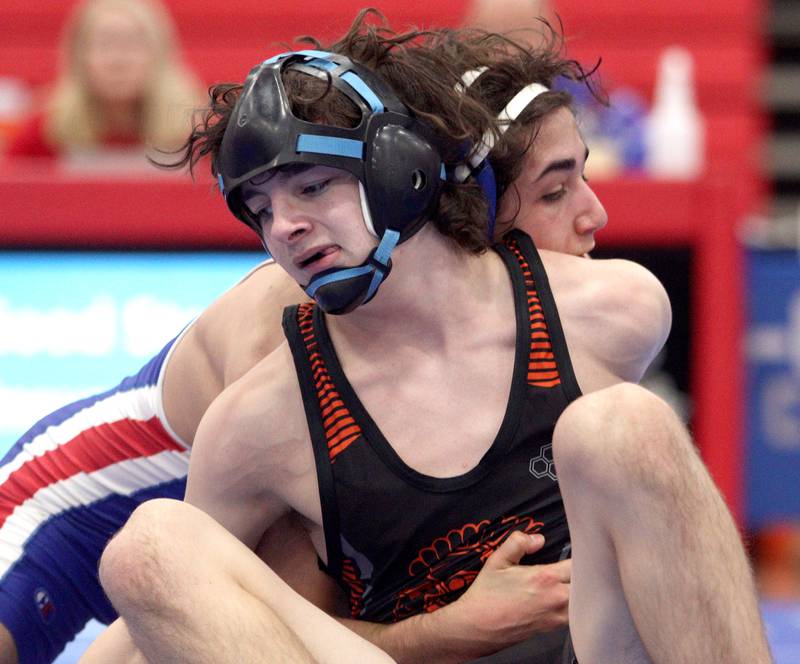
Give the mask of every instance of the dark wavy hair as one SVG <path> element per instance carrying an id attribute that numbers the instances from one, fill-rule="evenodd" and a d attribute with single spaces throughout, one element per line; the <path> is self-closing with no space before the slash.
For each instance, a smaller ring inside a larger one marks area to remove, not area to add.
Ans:
<path id="1" fill-rule="evenodd" d="M 533 82 L 543 84 L 549 90 L 539 95 L 521 112 L 495 144 L 488 157 L 495 174 L 497 199 L 514 194 L 517 202 L 517 212 L 508 220 L 506 228 L 497 228 L 500 234 L 512 226 L 519 211 L 520 197 L 516 187 L 516 181 L 524 167 L 524 157 L 530 149 L 535 149 L 534 143 L 543 120 L 551 113 L 560 108 L 568 108 L 574 113 L 572 96 L 567 90 L 557 88 L 560 78 L 583 84 L 594 99 L 602 105 L 608 105 L 608 99 L 596 75 L 600 60 L 587 70 L 577 61 L 560 57 L 565 49 L 562 25 L 557 32 L 545 19 L 539 19 L 541 26 L 539 45 L 533 49 L 507 38 L 505 53 L 500 58 L 482 61 L 487 68 L 466 91 L 466 95 L 478 98 L 496 117 L 522 88 Z M 473 55 L 465 51 L 459 41 L 453 48 L 461 49 L 463 58 L 468 59 Z M 486 35 L 493 42 L 498 35 Z M 472 64 L 477 68 L 481 64 L 480 60 Z"/>
<path id="2" fill-rule="evenodd" d="M 588 82 L 588 74 L 574 61 L 562 57 L 563 39 L 547 22 L 541 22 L 547 37 L 535 49 L 504 35 L 473 29 L 410 30 L 399 34 L 389 28 L 381 14 L 372 8 L 361 11 L 346 34 L 338 41 L 326 45 L 311 37 L 297 38 L 303 46 L 342 54 L 376 72 L 408 108 L 435 131 L 446 163 L 453 166 L 466 160 L 471 146 L 477 144 L 487 131 L 497 134 L 496 115 L 519 89 L 533 81 L 550 87 L 559 76 Z M 437 229 L 461 248 L 475 254 L 485 251 L 492 242 L 487 236 L 487 203 L 480 187 L 471 180 L 464 183 L 445 182 L 438 204 L 429 216 Z M 243 85 L 226 83 L 209 88 L 210 101 L 199 117 L 188 140 L 176 154 L 178 159 L 162 166 L 173 168 L 188 166 L 192 172 L 201 159 L 210 155 L 212 172 L 216 176 L 215 160 L 228 122 Z M 346 127 L 358 125 L 360 112 L 350 100 L 321 79 L 290 70 L 284 73 L 284 84 L 295 115 L 306 120 Z M 500 196 L 518 175 L 540 120 L 551 110 L 572 103 L 568 93 L 551 91 L 539 96 L 497 144 L 491 154 Z M 465 93 L 460 81 L 464 72 L 479 67 L 489 67 Z"/>

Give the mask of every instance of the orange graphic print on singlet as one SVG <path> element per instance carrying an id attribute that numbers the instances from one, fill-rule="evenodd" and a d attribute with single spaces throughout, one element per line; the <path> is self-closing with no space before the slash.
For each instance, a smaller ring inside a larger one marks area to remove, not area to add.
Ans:
<path id="1" fill-rule="evenodd" d="M 355 619 L 359 617 L 363 611 L 364 605 L 363 599 L 366 588 L 360 577 L 357 564 L 352 558 L 344 557 L 342 563 L 342 579 L 346 585 L 348 590 L 348 599 L 351 617 Z"/>
<path id="2" fill-rule="evenodd" d="M 397 621 L 421 612 L 432 612 L 454 601 L 472 584 L 486 560 L 512 532 L 518 530 L 527 534 L 537 533 L 544 524 L 528 516 L 511 516 L 494 522 L 483 520 L 476 524 L 467 524 L 461 528 L 452 530 L 445 536 L 438 538 L 430 545 L 421 550 L 417 558 L 410 563 L 408 571 L 411 578 L 418 581 L 397 594 L 393 616 Z"/>

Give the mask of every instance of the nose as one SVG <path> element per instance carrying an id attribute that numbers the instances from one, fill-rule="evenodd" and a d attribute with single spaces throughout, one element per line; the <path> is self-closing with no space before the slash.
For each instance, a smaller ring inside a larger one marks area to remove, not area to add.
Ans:
<path id="1" fill-rule="evenodd" d="M 585 234 L 597 232 L 604 228 L 608 221 L 608 217 L 604 207 L 595 193 L 591 188 L 588 183 L 583 182 L 583 203 L 582 208 L 576 220 L 576 232 L 579 234 Z"/>
<path id="2" fill-rule="evenodd" d="M 271 195 L 272 219 L 265 227 L 265 233 L 274 241 L 279 241 L 285 244 L 290 245 L 298 241 L 311 230 L 311 221 L 302 204 L 287 192 L 283 192 L 276 189 Z"/>

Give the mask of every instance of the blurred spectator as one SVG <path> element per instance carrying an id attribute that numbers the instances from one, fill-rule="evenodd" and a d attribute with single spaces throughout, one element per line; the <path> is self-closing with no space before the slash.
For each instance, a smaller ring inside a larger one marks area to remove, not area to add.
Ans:
<path id="1" fill-rule="evenodd" d="M 528 34 L 514 34 L 515 38 L 531 41 L 535 41 L 538 37 L 541 29 L 535 18 L 540 17 L 547 18 L 553 25 L 558 26 L 558 20 L 550 11 L 554 1 L 540 0 L 471 0 L 463 25 L 499 32 L 505 32 L 515 30 L 527 31 Z"/>
<path id="2" fill-rule="evenodd" d="M 24 81 L 10 76 L 0 75 L 0 151 L 3 151 L 8 139 L 15 134 L 23 120 L 27 117 L 31 104 L 31 91 Z"/>
<path id="3" fill-rule="evenodd" d="M 7 152 L 12 157 L 82 157 L 111 152 L 135 154 L 140 158 L 145 149 L 174 149 L 183 141 L 189 129 L 190 110 L 202 101 L 201 90 L 195 79 L 180 62 L 173 22 L 164 7 L 155 0 L 85 0 L 72 13 L 63 33 L 61 72 L 41 110 L 28 120 L 10 143 Z"/>
<path id="4" fill-rule="evenodd" d="M 566 90 L 572 95 L 580 129 L 592 152 L 586 166 L 586 174 L 588 178 L 607 179 L 626 174 L 636 174 L 643 172 L 645 157 L 644 132 L 648 111 L 646 101 L 632 88 L 613 88 L 608 96 L 608 104 L 602 103 L 583 85 L 560 79 L 555 86 Z M 542 18 L 558 29 L 562 29 L 557 0 L 471 0 L 462 25 L 500 32 L 514 31 L 514 37 L 535 45 L 542 36 L 542 26 L 537 18 Z"/>

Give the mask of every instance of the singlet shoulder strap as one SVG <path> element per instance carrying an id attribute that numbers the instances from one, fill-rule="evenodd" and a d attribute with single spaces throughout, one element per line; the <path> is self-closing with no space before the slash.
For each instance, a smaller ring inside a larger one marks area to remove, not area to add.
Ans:
<path id="1" fill-rule="evenodd" d="M 342 555 L 338 506 L 332 468 L 332 458 L 330 452 L 320 391 L 325 392 L 329 379 L 317 342 L 314 326 L 314 312 L 316 307 L 312 302 L 286 307 L 283 316 L 283 328 L 292 353 L 303 400 L 316 466 L 327 555 L 327 569 L 337 579 L 342 565 Z"/>
<path id="2" fill-rule="evenodd" d="M 560 386 L 570 402 L 582 395 L 574 374 L 557 308 L 542 261 L 530 237 L 519 229 L 514 229 L 504 237 L 503 246 L 514 258 L 521 271 L 526 292 L 530 325 L 530 349 L 528 361 L 528 384 L 535 387 L 550 388 Z"/>

